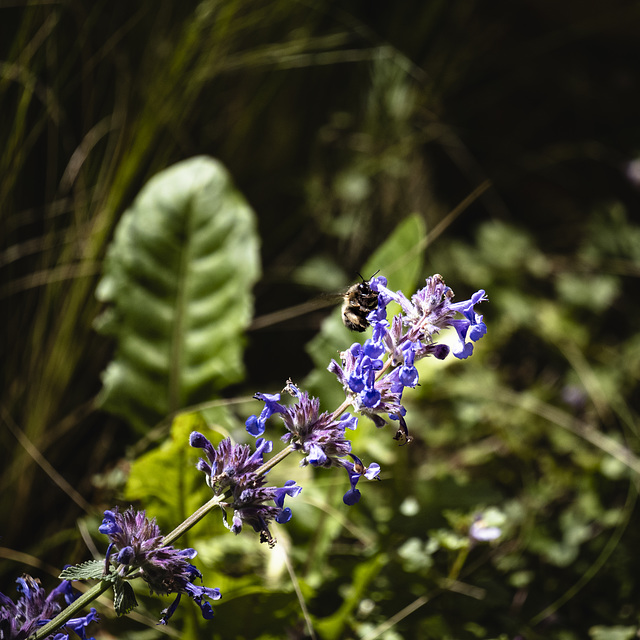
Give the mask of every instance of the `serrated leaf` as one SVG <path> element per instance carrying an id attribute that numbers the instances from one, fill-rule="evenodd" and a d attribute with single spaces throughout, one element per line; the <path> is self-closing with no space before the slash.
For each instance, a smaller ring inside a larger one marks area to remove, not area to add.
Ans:
<path id="1" fill-rule="evenodd" d="M 252 315 L 251 287 L 259 275 L 259 253 L 254 213 L 233 185 L 227 172 L 219 162 L 207 157 L 197 157 L 171 166 L 150 180 L 120 220 L 106 258 L 103 276 L 95 295 L 110 306 L 96 321 L 97 330 L 117 340 L 116 356 L 104 372 L 100 401 L 103 408 L 126 419 L 141 432 L 176 410 L 213 398 L 216 391 L 243 378 L 243 333 Z"/>
<path id="2" fill-rule="evenodd" d="M 138 606 L 133 589 L 129 582 L 125 580 L 120 579 L 113 582 L 114 598 L 114 608 L 118 616 L 119 615 L 125 615 Z"/>
<path id="3" fill-rule="evenodd" d="M 73 580 L 102 579 L 105 565 L 103 561 L 92 560 L 77 565 L 66 567 L 60 574 L 60 579 L 69 580 Z"/>

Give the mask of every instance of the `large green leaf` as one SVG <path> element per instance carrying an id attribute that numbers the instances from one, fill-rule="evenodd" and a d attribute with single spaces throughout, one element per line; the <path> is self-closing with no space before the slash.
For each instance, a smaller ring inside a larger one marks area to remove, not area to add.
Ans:
<path id="1" fill-rule="evenodd" d="M 207 157 L 196 157 L 168 168 L 151 179 L 122 217 L 107 255 L 103 277 L 97 288 L 96 297 L 111 305 L 96 322 L 97 330 L 117 339 L 116 355 L 103 374 L 102 407 L 124 418 L 141 431 L 180 408 L 210 399 L 217 390 L 242 378 L 243 333 L 252 315 L 251 287 L 259 275 L 259 254 L 254 213 L 233 185 L 227 172 L 219 162 Z"/>

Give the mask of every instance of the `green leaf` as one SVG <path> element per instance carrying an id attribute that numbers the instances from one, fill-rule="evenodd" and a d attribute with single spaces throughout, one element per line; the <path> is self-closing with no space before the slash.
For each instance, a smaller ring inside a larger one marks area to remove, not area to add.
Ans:
<path id="1" fill-rule="evenodd" d="M 119 579 L 113 582 L 114 598 L 114 608 L 118 616 L 125 615 L 138 606 L 138 604 L 132 587 L 128 581 L 121 579 Z"/>
<path id="2" fill-rule="evenodd" d="M 353 572 L 351 589 L 338 610 L 330 616 L 318 621 L 315 626 L 323 639 L 330 640 L 345 637 L 344 632 L 349 616 L 355 609 L 360 601 L 364 598 L 371 583 L 388 561 L 388 557 L 384 554 L 380 554 L 360 563 Z"/>
<path id="3" fill-rule="evenodd" d="M 149 181 L 119 223 L 107 255 L 103 277 L 96 291 L 97 298 L 111 306 L 96 321 L 97 330 L 117 340 L 116 356 L 103 373 L 102 408 L 126 419 L 141 432 L 177 410 L 212 398 L 217 390 L 242 379 L 243 332 L 252 317 L 251 289 L 259 274 L 259 255 L 254 213 L 234 187 L 228 174 L 220 163 L 208 157 L 196 157 L 164 170 Z"/>
<path id="4" fill-rule="evenodd" d="M 73 580 L 102 579 L 105 566 L 104 561 L 91 560 L 81 564 L 67 567 L 60 573 L 59 578 L 66 580 Z"/>
<path id="5" fill-rule="evenodd" d="M 207 425 L 198 413 L 180 414 L 172 423 L 170 438 L 166 438 L 160 446 L 135 460 L 132 464 L 124 496 L 128 501 L 144 504 L 147 512 L 155 517 L 164 534 L 168 533 L 167 527 L 174 526 L 203 504 L 212 494 L 205 482 L 204 475 L 196 469 L 195 464 L 200 452 L 189 446 L 189 434 L 195 430 L 203 432 L 210 436 Z M 225 408 L 221 407 L 216 410 L 221 414 L 225 413 Z"/>
<path id="6" fill-rule="evenodd" d="M 630 640 L 637 637 L 638 628 L 635 626 L 619 626 L 607 627 L 598 625 L 590 628 L 589 631 L 589 636 L 594 640 Z"/>

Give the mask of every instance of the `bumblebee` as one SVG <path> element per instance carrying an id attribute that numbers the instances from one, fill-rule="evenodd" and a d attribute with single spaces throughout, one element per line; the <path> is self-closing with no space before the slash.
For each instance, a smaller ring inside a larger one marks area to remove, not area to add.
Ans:
<path id="1" fill-rule="evenodd" d="M 352 285 L 346 292 L 343 297 L 342 316 L 343 324 L 349 329 L 353 331 L 364 332 L 369 325 L 367 318 L 368 314 L 377 307 L 378 301 L 378 293 L 372 290 L 369 284 L 370 280 L 366 280 L 359 274 L 363 282 Z M 373 278 L 378 272 L 371 277 Z"/>

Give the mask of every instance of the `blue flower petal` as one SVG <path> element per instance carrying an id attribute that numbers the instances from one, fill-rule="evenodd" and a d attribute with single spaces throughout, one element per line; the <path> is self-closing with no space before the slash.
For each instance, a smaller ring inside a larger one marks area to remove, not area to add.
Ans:
<path id="1" fill-rule="evenodd" d="M 355 504 L 360 500 L 361 496 L 361 492 L 357 489 L 352 489 L 345 493 L 343 497 L 343 501 L 346 505 L 351 506 Z"/>

